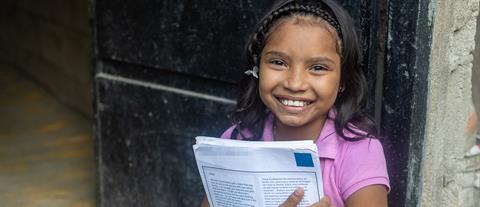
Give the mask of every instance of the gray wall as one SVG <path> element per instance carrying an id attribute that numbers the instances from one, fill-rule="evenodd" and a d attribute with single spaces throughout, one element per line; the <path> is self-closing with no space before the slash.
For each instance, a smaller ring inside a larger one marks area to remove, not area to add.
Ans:
<path id="1" fill-rule="evenodd" d="M 429 75 L 428 97 L 423 163 L 421 190 L 422 195 L 421 206 L 445 206 L 478 207 L 480 203 L 480 189 L 476 186 L 479 182 L 480 157 L 464 158 L 465 152 L 475 143 L 473 138 L 465 135 L 465 130 L 469 114 L 472 112 L 472 69 L 474 65 L 475 37 L 479 7 L 479 0 L 431 1 L 432 15 L 434 30 L 432 45 L 431 65 Z"/>
<path id="2" fill-rule="evenodd" d="M 478 16 L 477 17 L 477 22 L 475 40 L 475 44 L 474 59 L 472 71 L 472 98 L 475 108 L 476 112 L 480 115 L 480 15 Z"/>
<path id="3" fill-rule="evenodd" d="M 88 117 L 92 117 L 91 62 L 90 58 L 91 38 L 90 39 L 88 0 L 45 0 L 41 1 L 29 0 L 5 0 L 0 8 L 0 61 L 10 64 L 44 87 L 62 102 L 80 112 Z"/>

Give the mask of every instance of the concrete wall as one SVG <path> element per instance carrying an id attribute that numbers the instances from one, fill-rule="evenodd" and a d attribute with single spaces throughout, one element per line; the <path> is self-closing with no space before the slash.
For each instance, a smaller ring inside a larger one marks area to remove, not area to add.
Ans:
<path id="1" fill-rule="evenodd" d="M 476 112 L 480 117 L 480 15 L 478 15 L 477 18 L 477 26 L 475 38 L 475 46 L 474 59 L 472 77 L 472 97 Z"/>
<path id="2" fill-rule="evenodd" d="M 6 62 L 13 65 L 18 69 L 44 87 L 61 101 L 89 117 L 92 117 L 92 96 L 90 48 L 91 44 L 89 21 L 88 0 L 44 0 L 40 1 L 32 0 L 4 0 L 0 9 L 0 61 Z"/>
<path id="3" fill-rule="evenodd" d="M 465 129 L 468 116 L 472 111 L 471 96 L 471 85 L 473 61 L 474 41 L 479 4 L 479 0 L 439 0 L 431 1 L 432 21 L 434 25 L 434 31 L 432 43 L 431 69 L 429 75 L 429 90 L 427 110 L 427 123 L 425 136 L 422 192 L 421 206 L 447 206 L 478 207 L 480 203 L 480 195 L 478 188 L 474 188 L 475 179 L 479 179 L 478 175 L 472 167 L 480 166 L 480 157 L 466 159 L 462 156 L 475 141 L 470 137 L 465 136 Z"/>

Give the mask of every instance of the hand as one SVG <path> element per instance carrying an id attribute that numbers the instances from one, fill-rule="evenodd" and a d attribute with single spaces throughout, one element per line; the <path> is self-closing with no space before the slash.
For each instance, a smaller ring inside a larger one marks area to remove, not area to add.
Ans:
<path id="1" fill-rule="evenodd" d="M 303 198 L 304 194 L 304 192 L 303 188 L 297 188 L 288 198 L 285 202 L 280 205 L 279 207 L 296 207 L 300 202 Z M 311 205 L 308 207 L 334 207 L 331 203 L 329 198 L 326 196 L 325 196 L 317 203 Z"/>

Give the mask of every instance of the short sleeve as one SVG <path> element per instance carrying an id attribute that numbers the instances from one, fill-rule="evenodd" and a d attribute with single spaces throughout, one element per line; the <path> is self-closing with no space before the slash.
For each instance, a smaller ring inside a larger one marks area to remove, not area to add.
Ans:
<path id="1" fill-rule="evenodd" d="M 234 125 L 230 127 L 224 132 L 222 134 L 220 137 L 226 139 L 232 138 L 231 137 L 231 136 L 236 127 L 236 125 Z"/>
<path id="2" fill-rule="evenodd" d="M 221 138 L 230 139 L 232 137 L 232 133 L 236 130 L 237 125 L 234 125 L 230 127 L 221 135 Z M 254 135 L 250 132 L 251 131 L 244 129 L 246 130 L 242 130 L 242 135 L 249 137 Z M 239 134 L 237 134 L 235 138 L 235 139 L 240 140 L 242 140 L 243 139 L 241 135 Z"/>
<path id="3" fill-rule="evenodd" d="M 356 142 L 348 142 L 342 151 L 344 159 L 342 160 L 339 180 L 340 184 L 340 192 L 343 200 L 347 200 L 348 197 L 360 189 L 367 186 L 378 184 L 386 186 L 387 190 L 390 191 L 389 179 L 387 170 L 385 157 L 382 145 L 378 139 L 366 139 Z"/>

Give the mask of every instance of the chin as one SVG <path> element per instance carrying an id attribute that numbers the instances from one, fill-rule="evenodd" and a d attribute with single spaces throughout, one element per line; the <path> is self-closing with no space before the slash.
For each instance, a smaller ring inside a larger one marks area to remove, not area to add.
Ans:
<path id="1" fill-rule="evenodd" d="M 283 117 L 278 120 L 284 125 L 291 127 L 299 127 L 305 125 L 305 121 L 296 117 Z"/>

